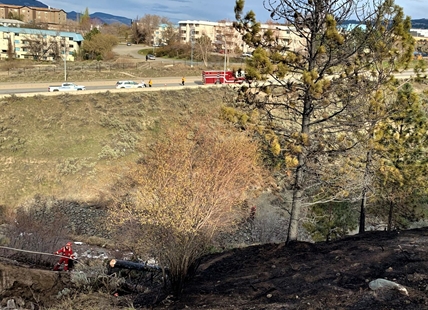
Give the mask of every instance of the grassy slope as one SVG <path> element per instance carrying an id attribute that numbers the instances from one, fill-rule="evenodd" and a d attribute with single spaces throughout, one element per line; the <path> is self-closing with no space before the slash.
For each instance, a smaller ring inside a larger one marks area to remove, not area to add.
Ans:
<path id="1" fill-rule="evenodd" d="M 124 93 L 109 93 L 70 96 L 65 94 L 54 97 L 37 96 L 29 98 L 11 97 L 0 101 L 0 205 L 14 207 L 37 194 L 56 196 L 60 198 L 88 201 L 99 199 L 100 193 L 114 180 L 113 173 L 120 173 L 120 168 L 125 166 L 126 162 L 137 158 L 139 146 L 143 150 L 146 145 L 150 143 L 165 126 L 187 120 L 197 114 L 216 113 L 221 105 L 225 88 L 200 88 L 171 91 Z"/>

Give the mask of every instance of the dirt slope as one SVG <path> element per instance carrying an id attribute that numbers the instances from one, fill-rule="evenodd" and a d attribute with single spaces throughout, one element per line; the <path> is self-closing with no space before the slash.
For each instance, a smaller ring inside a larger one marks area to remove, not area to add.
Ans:
<path id="1" fill-rule="evenodd" d="M 2 303 L 0 306 L 5 303 L 8 299 L 12 299 L 25 301 L 27 306 L 29 302 L 41 305 L 48 304 L 55 299 L 62 290 L 70 285 L 70 275 L 67 273 L 53 272 L 49 270 L 43 270 L 30 265 L 28 265 L 4 258 L 0 258 L 0 300 Z"/>

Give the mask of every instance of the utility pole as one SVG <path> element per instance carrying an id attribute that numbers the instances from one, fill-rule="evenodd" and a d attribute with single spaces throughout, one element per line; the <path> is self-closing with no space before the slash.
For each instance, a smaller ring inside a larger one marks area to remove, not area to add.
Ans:
<path id="1" fill-rule="evenodd" d="M 66 46 L 65 37 L 64 39 L 64 43 L 63 41 L 64 47 L 64 80 L 66 83 L 67 79 L 67 67 L 66 62 L 67 58 L 66 51 Z"/>
<path id="2" fill-rule="evenodd" d="M 225 54 L 224 61 L 224 77 L 223 82 L 226 83 L 226 74 L 227 58 L 227 52 L 226 37 L 224 34 L 223 37 L 225 49 L 224 56 Z"/>
<path id="3" fill-rule="evenodd" d="M 194 44 L 195 34 L 195 30 L 193 27 L 190 32 L 191 49 L 191 67 L 193 67 L 193 56 Z"/>

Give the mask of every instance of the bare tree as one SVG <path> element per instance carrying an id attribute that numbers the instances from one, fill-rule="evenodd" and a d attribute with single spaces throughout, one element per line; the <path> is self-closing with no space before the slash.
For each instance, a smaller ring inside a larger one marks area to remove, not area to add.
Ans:
<path id="1" fill-rule="evenodd" d="M 112 209 L 111 216 L 122 234 L 125 230 L 130 234 L 127 239 L 146 253 L 153 255 L 161 264 L 169 269 L 171 282 L 174 292 L 179 294 L 189 271 L 196 267 L 197 260 L 206 253 L 216 235 L 232 228 L 234 222 L 238 221 L 243 215 L 237 204 L 248 196 L 249 187 L 257 188 L 261 181 L 260 174 L 261 170 L 257 164 L 258 148 L 244 134 L 227 131 L 220 127 L 208 126 L 209 122 L 205 122 L 171 129 L 165 139 L 160 139 L 151 149 L 150 153 L 143 157 L 130 171 L 128 179 L 122 179 L 123 183 L 115 189 L 120 188 L 129 195 L 122 196 L 117 205 Z"/>
<path id="2" fill-rule="evenodd" d="M 210 54 L 212 48 L 212 44 L 211 40 L 207 35 L 203 34 L 202 35 L 202 36 L 196 39 L 195 42 L 196 56 L 203 60 L 205 66 L 208 66 L 208 58 Z"/>
<path id="3" fill-rule="evenodd" d="M 41 33 L 36 34 L 31 34 L 25 35 L 23 42 L 24 44 L 23 49 L 27 50 L 27 55 L 32 57 L 35 60 L 41 60 L 48 59 L 49 57 L 55 60 L 60 57 L 61 53 L 64 48 L 68 51 L 68 46 L 66 46 L 65 42 L 60 43 L 60 37 L 58 32 L 56 37 L 47 36 Z M 62 44 L 62 50 L 59 50 Z"/>
<path id="4" fill-rule="evenodd" d="M 11 38 L 11 36 L 8 36 L 7 38 L 8 42 L 7 53 L 8 57 L 8 61 L 9 59 L 10 61 L 14 59 L 15 57 L 15 53 L 13 44 Z"/>
<path id="5" fill-rule="evenodd" d="M 172 45 L 175 43 L 179 41 L 178 31 L 177 30 L 171 22 L 166 22 L 167 25 L 162 32 L 162 38 L 165 44 Z"/>
<path id="6" fill-rule="evenodd" d="M 157 15 L 145 14 L 142 18 L 137 21 L 139 31 L 142 35 L 143 39 L 143 42 L 148 45 L 152 45 L 159 42 L 154 42 L 155 38 L 154 37 L 154 31 L 159 28 L 160 23 L 161 24 L 162 19 L 163 18 Z"/>
<path id="7" fill-rule="evenodd" d="M 145 35 L 141 30 L 138 23 L 138 17 L 132 22 L 131 27 L 131 35 L 133 43 L 137 44 L 141 43 L 145 41 Z"/>

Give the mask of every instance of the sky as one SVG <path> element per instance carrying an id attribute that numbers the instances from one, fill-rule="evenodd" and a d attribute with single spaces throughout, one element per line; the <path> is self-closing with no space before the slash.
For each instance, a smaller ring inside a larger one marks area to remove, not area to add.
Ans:
<path id="1" fill-rule="evenodd" d="M 39 1 L 54 8 L 62 9 L 67 12 L 75 11 L 79 13 L 84 12 L 87 7 L 90 14 L 97 12 L 101 12 L 133 19 L 140 18 L 147 14 L 156 15 L 169 18 L 173 23 L 177 23 L 178 21 L 191 20 L 210 21 L 215 22 L 221 20 L 235 20 L 234 13 L 235 0 L 41 0 Z M 411 16 L 412 19 L 428 18 L 428 0 L 395 0 L 395 3 L 403 8 L 405 14 Z M 263 6 L 263 0 L 246 0 L 245 5 L 244 12 L 251 10 L 255 12 L 258 21 L 265 22 L 269 19 L 269 13 Z"/>

